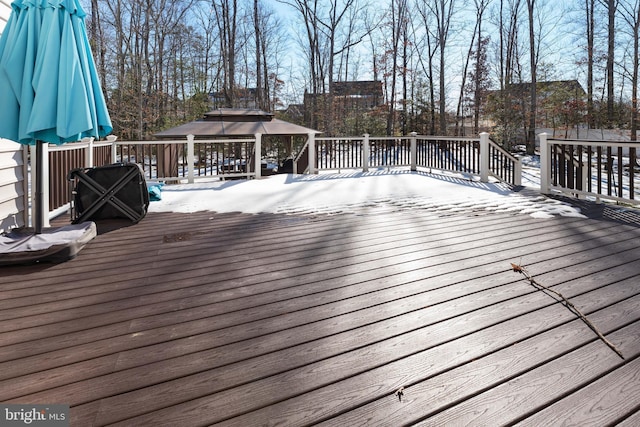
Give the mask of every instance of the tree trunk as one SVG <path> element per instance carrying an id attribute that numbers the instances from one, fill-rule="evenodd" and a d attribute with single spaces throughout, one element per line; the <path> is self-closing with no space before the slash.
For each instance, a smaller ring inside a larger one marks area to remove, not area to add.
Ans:
<path id="1" fill-rule="evenodd" d="M 615 24 L 616 6 L 617 0 L 607 0 L 608 20 L 608 37 L 607 60 L 606 68 L 607 82 L 607 127 L 612 128 L 615 120 L 614 115 L 614 75 L 615 53 Z"/>
<path id="2" fill-rule="evenodd" d="M 587 50 L 587 112 L 588 128 L 590 129 L 595 128 L 594 105 L 593 97 L 594 83 L 594 52 L 595 46 L 594 42 L 595 26 L 595 0 L 585 0 L 586 22 Z"/>
<path id="3" fill-rule="evenodd" d="M 535 154 L 535 146 L 537 119 L 536 121 L 537 111 L 537 61 L 534 24 L 534 12 L 535 0 L 527 0 L 529 27 L 529 37 L 530 59 L 531 75 L 530 98 L 530 109 L 529 126 L 527 140 L 527 154 Z"/>

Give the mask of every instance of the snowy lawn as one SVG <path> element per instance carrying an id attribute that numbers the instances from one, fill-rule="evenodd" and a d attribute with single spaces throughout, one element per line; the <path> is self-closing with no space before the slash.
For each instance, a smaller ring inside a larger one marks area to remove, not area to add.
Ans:
<path id="1" fill-rule="evenodd" d="M 324 173 L 317 175 L 300 175 L 282 174 L 256 180 L 213 181 L 190 184 L 165 185 L 162 190 L 162 201 L 151 202 L 149 212 L 182 212 L 186 213 L 200 211 L 262 213 L 331 214 L 361 212 L 365 209 L 384 208 L 397 210 L 430 209 L 442 212 L 488 211 L 522 213 L 538 218 L 549 218 L 555 216 L 582 216 L 577 208 L 529 191 L 522 193 L 512 191 L 508 186 L 500 183 L 483 183 L 460 176 L 386 169 L 377 171 L 363 172 Z M 522 182 L 526 186 L 531 182 Z"/>

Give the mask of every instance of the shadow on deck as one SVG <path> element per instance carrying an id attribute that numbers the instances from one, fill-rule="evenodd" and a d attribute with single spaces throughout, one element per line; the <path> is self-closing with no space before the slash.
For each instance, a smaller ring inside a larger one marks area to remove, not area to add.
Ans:
<path id="1" fill-rule="evenodd" d="M 71 404 L 72 426 L 123 425 L 290 425 L 496 425 L 519 423 L 530 425 L 640 423 L 640 229 L 637 224 L 586 218 L 535 219 L 527 215 L 503 213 L 438 215 L 438 211 L 377 211 L 374 205 L 357 214 L 325 215 L 219 214 L 208 211 L 190 214 L 152 213 L 135 226 L 107 228 L 73 260 L 59 265 L 14 266 L 2 269 L 0 280 L 0 400 L 4 402 Z M 523 264 L 538 282 L 556 289 L 573 302 L 624 354 L 623 361 L 562 303 L 536 289 L 511 269 L 511 263 Z"/>

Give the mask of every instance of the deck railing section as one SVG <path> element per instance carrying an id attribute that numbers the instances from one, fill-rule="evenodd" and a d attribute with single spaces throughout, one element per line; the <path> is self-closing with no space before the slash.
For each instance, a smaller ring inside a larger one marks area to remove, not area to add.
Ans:
<path id="1" fill-rule="evenodd" d="M 333 171 L 339 171 L 347 169 L 363 168 L 363 161 L 362 157 L 363 145 L 362 138 L 335 138 L 323 137 L 321 138 L 315 138 L 315 166 L 316 170 Z"/>
<path id="2" fill-rule="evenodd" d="M 293 159 L 293 166 L 292 164 L 294 174 L 303 174 L 308 172 L 310 163 L 309 161 L 310 155 L 310 140 L 308 139 L 302 147 L 297 155 Z"/>
<path id="3" fill-rule="evenodd" d="M 49 146 L 47 153 L 51 172 L 48 200 L 50 216 L 55 216 L 68 205 L 69 194 L 68 172 L 72 169 L 124 162 L 138 163 L 142 168 L 146 179 L 167 182 L 185 180 L 190 183 L 197 179 L 215 177 L 222 179 L 260 177 L 262 173 L 262 161 L 267 147 L 263 147 L 260 134 L 256 138 L 196 140 L 190 135 L 186 140 L 164 141 L 119 141 L 114 137 L 109 137 L 107 142 L 95 142 L 91 139 L 59 146 Z M 492 176 L 515 185 L 520 185 L 519 160 L 500 148 L 485 133 L 475 138 L 421 136 L 414 133 L 403 137 L 371 137 L 367 135 L 351 138 L 316 137 L 313 133 L 294 159 L 294 173 L 315 173 L 321 171 L 356 169 L 408 167 L 415 171 L 419 167 L 475 175 L 485 182 Z"/>
<path id="4" fill-rule="evenodd" d="M 191 183 L 196 179 L 218 177 L 223 179 L 232 178 L 253 177 L 260 174 L 255 167 L 256 138 L 227 139 L 223 140 L 197 140 L 193 139 L 188 140 L 154 141 L 140 141 L 118 142 L 114 145 L 115 151 L 114 162 L 126 162 L 137 163 L 143 168 L 146 179 L 167 182 L 186 180 Z"/>
<path id="5" fill-rule="evenodd" d="M 77 168 L 86 168 L 111 163 L 113 142 L 112 141 L 102 142 L 95 142 L 93 138 L 84 138 L 83 140 L 62 145 L 47 145 L 46 157 L 48 158 L 49 177 L 48 196 L 48 207 L 49 211 L 54 211 L 58 208 L 67 204 L 69 200 L 69 190 L 68 175 L 70 170 Z"/>
<path id="6" fill-rule="evenodd" d="M 261 137 L 255 138 L 212 140 L 196 140 L 192 137 L 186 140 L 172 141 L 130 141 L 120 142 L 114 137 L 108 137 L 106 142 L 96 142 L 91 138 L 58 146 L 46 144 L 43 154 L 48 160 L 46 173 L 50 176 L 48 189 L 43 196 L 44 218 L 52 218 L 67 210 L 69 204 L 70 192 L 68 177 L 69 171 L 76 168 L 89 168 L 114 163 L 126 162 L 137 163 L 142 167 L 146 179 L 166 182 L 186 180 L 190 183 L 199 178 L 218 177 L 222 179 L 244 177 L 260 177 L 262 168 L 255 168 L 255 164 L 260 164 L 256 151 L 261 152 Z M 48 227 L 48 219 L 44 225 Z"/>
<path id="7" fill-rule="evenodd" d="M 431 169 L 443 170 L 462 173 L 472 175 L 480 175 L 481 171 L 480 156 L 480 138 L 448 138 L 423 136 L 418 138 L 417 156 L 417 165 Z"/>
<path id="8" fill-rule="evenodd" d="M 384 137 L 368 137 L 368 167 L 375 168 L 381 167 L 386 168 L 408 166 L 412 166 L 412 144 L 415 148 L 416 143 L 413 136 L 407 137 L 396 137 L 392 138 Z"/>
<path id="9" fill-rule="evenodd" d="M 580 197 L 592 197 L 599 201 L 603 199 L 632 204 L 640 204 L 640 166 L 638 162 L 637 155 L 640 143 L 582 140 L 551 139 L 544 133 L 540 135 L 541 192 L 547 194 L 558 192 Z"/>
<path id="10" fill-rule="evenodd" d="M 311 174 L 321 170 L 333 170 L 360 169 L 367 171 L 372 168 L 410 167 L 413 171 L 419 167 L 428 169 L 454 172 L 480 177 L 480 181 L 487 182 L 490 176 L 513 185 L 521 185 L 521 164 L 519 159 L 501 148 L 489 138 L 489 134 L 484 133 L 477 137 L 458 137 L 424 136 L 413 134 L 402 137 L 371 137 L 366 134 L 361 137 L 343 138 L 311 137 L 308 145 L 310 152 L 314 152 L 313 163 L 309 168 Z"/>
<path id="11" fill-rule="evenodd" d="M 488 147 L 488 169 L 491 176 L 501 181 L 510 183 L 514 185 L 521 185 L 522 173 L 522 162 L 510 153 L 505 150 L 492 140 L 489 140 Z"/>

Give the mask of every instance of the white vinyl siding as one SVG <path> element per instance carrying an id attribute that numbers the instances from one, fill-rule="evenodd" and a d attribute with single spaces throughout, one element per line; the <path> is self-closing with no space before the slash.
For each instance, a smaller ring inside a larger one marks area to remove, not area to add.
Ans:
<path id="1" fill-rule="evenodd" d="M 11 10 L 10 3 L 11 5 L 11 0 L 0 0 L 0 34 L 1 34 L 8 20 Z"/>
<path id="2" fill-rule="evenodd" d="M 28 201 L 27 178 L 27 167 L 25 161 L 25 151 L 24 147 L 17 143 L 4 139 L 0 139 L 0 232 L 25 225 Z"/>
<path id="3" fill-rule="evenodd" d="M 27 185 L 27 171 L 25 151 L 21 145 L 15 142 L 0 138 L 0 232 L 8 230 L 12 228 L 24 226 L 27 219 L 26 214 L 28 202 Z M 11 10 L 10 6 L 11 0 L 0 0 L 0 36 L 8 20 Z"/>

